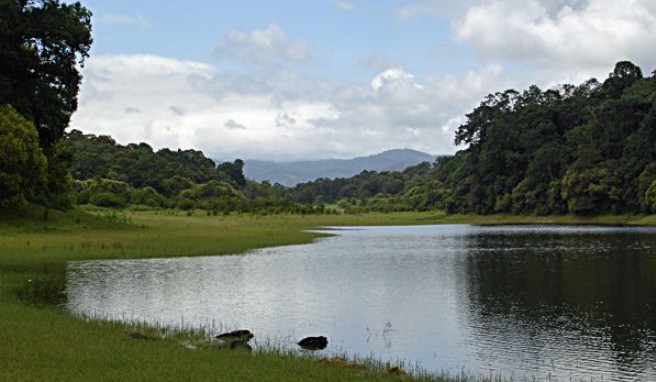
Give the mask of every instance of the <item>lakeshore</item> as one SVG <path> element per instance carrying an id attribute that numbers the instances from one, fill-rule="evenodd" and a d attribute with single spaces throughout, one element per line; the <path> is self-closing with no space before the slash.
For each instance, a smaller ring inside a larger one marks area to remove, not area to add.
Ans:
<path id="1" fill-rule="evenodd" d="M 23 216 L 3 217 L 0 223 L 0 273 L 0 323 L 4 346 L 0 351 L 1 377 L 7 380 L 81 380 L 152 379 L 177 380 L 181 379 L 210 380 L 219 375 L 236 380 L 308 380 L 398 380 L 400 375 L 387 372 L 386 367 L 354 367 L 348 362 L 325 362 L 277 352 L 258 352 L 256 356 L 239 352 L 220 352 L 211 347 L 184 348 L 180 342 L 202 341 L 203 334 L 182 332 L 177 333 L 99 320 L 89 320 L 72 316 L 58 305 L 65 296 L 61 295 L 66 279 L 66 263 L 73 260 L 116 259 L 218 255 L 241 253 L 252 249 L 311 242 L 322 234 L 304 232 L 319 226 L 453 224 L 619 224 L 648 225 L 654 221 L 651 216 L 606 216 L 591 218 L 569 217 L 483 216 L 447 216 L 441 213 L 413 213 L 346 215 L 289 215 L 259 216 L 253 215 L 209 216 L 201 211 L 190 214 L 172 211 L 143 211 L 75 210 L 68 212 L 49 211 L 46 220 L 45 210 L 36 207 L 28 210 Z M 155 341 L 136 341 L 125 336 L 136 330 L 159 339 Z M 418 380 L 442 380 L 437 376 L 416 376 Z"/>

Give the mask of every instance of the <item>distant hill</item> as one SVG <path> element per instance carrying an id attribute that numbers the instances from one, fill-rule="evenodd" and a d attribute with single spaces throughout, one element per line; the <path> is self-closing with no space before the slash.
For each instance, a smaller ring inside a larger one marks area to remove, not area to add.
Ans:
<path id="1" fill-rule="evenodd" d="M 339 159 L 332 159 L 312 161 L 286 162 L 274 162 L 258 160 L 245 160 L 244 175 L 249 179 L 260 181 L 268 180 L 272 183 L 277 183 L 287 186 L 294 186 L 299 183 L 309 182 L 321 178 L 342 178 L 351 177 L 360 173 L 365 170 L 370 171 L 400 171 L 410 166 L 423 162 L 434 162 L 436 157 L 423 152 L 409 149 L 396 149 L 369 156 L 343 160 Z"/>

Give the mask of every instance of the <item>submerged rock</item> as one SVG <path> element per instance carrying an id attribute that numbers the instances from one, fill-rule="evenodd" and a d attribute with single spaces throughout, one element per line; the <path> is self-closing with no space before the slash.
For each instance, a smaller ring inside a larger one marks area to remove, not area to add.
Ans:
<path id="1" fill-rule="evenodd" d="M 320 336 L 316 337 L 308 337 L 304 338 L 297 343 L 302 348 L 306 350 L 322 350 L 326 348 L 328 344 L 328 339 L 324 336 Z"/>

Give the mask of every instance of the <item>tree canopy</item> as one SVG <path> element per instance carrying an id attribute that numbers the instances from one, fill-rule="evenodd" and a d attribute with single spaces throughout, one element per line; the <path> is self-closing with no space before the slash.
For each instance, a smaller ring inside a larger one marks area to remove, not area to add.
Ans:
<path id="1" fill-rule="evenodd" d="M 0 105 L 9 104 L 36 127 L 40 146 L 48 161 L 46 180 L 34 200 L 45 205 L 63 208 L 70 206 L 70 187 L 68 171 L 69 156 L 59 144 L 72 115 L 78 105 L 78 93 L 81 80 L 79 68 L 87 57 L 92 42 L 91 33 L 91 13 L 78 2 L 70 4 L 61 3 L 57 0 L 0 0 Z"/>
<path id="2" fill-rule="evenodd" d="M 441 163 L 437 170 L 440 186 L 447 190 L 439 206 L 453 212 L 490 214 L 495 213 L 550 214 L 566 213 L 583 214 L 655 212 L 656 170 L 656 77 L 643 78 L 640 68 L 629 62 L 621 61 L 602 84 L 592 79 L 578 86 L 563 85 L 554 89 L 544 90 L 534 86 L 520 93 L 512 89 L 490 95 L 467 116 L 467 121 L 456 130 L 455 143 L 469 146 L 449 160 Z"/>
<path id="3" fill-rule="evenodd" d="M 41 147 L 47 152 L 56 141 L 61 138 L 73 112 L 77 109 L 77 99 L 81 78 L 78 68 L 87 57 L 92 42 L 91 33 L 91 13 L 78 2 L 71 4 L 63 4 L 56 0 L 0 0 L 0 82 L 0 104 L 10 104 L 21 114 L 34 123 L 38 131 Z"/>
<path id="4" fill-rule="evenodd" d="M 33 196 L 38 186 L 43 186 L 45 179 L 46 159 L 38 145 L 38 136 L 35 126 L 19 114 L 10 105 L 2 105 L 0 109 L 0 209 L 19 208 L 23 206 L 29 198 Z"/>

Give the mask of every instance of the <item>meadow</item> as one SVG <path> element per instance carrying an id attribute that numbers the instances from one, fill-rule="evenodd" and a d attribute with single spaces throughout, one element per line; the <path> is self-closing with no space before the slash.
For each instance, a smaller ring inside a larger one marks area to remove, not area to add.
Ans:
<path id="1" fill-rule="evenodd" d="M 242 253 L 258 248 L 306 243 L 321 235 L 303 231 L 320 226 L 336 226 L 474 223 L 483 224 L 655 224 L 652 216 L 609 216 L 592 218 L 492 216 L 446 215 L 442 213 L 412 213 L 345 215 L 245 215 L 211 216 L 204 212 L 148 211 L 81 209 L 64 212 L 32 206 L 20 214 L 5 214 L 0 217 L 0 358 L 0 381 L 103 381 L 126 380 L 134 381 L 225 380 L 254 381 L 350 381 L 411 379 L 407 374 L 388 372 L 388 366 L 365 360 L 358 364 L 342 359 L 323 360 L 273 350 L 255 353 L 220 350 L 210 344 L 208 339 L 215 334 L 170 330 L 75 317 L 63 309 L 67 262 L 73 260 L 220 255 Z M 467 377 L 418 376 L 413 380 L 463 380 Z M 142 333 L 147 339 L 131 339 L 129 333 Z"/>

